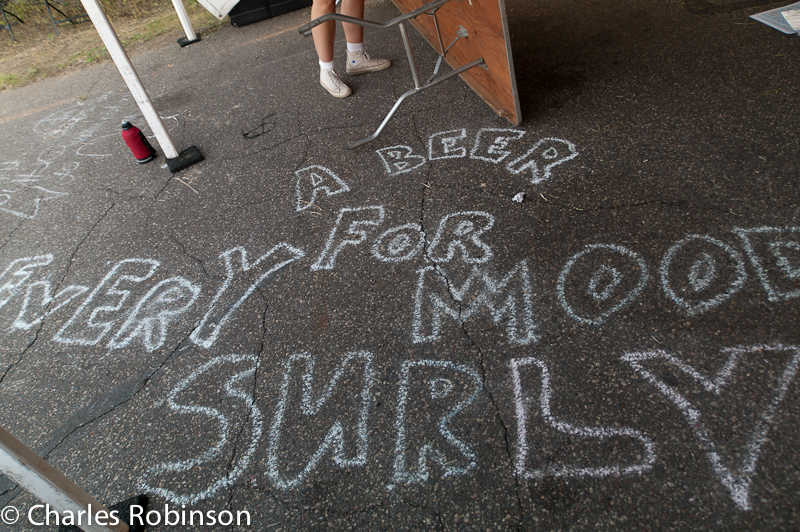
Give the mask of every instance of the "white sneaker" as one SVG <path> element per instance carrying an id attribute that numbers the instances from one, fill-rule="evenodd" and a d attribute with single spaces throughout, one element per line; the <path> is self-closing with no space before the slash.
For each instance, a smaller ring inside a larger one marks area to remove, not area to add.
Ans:
<path id="1" fill-rule="evenodd" d="M 347 52 L 347 59 L 346 74 L 353 75 L 378 71 L 388 68 L 391 64 L 391 61 L 384 59 L 377 59 L 371 58 L 368 54 L 363 51 L 358 51 L 354 52 Z"/>
<path id="2" fill-rule="evenodd" d="M 333 96 L 337 98 L 342 98 L 352 95 L 352 90 L 347 85 L 343 83 L 336 72 L 332 69 L 320 69 L 320 84 Z"/>

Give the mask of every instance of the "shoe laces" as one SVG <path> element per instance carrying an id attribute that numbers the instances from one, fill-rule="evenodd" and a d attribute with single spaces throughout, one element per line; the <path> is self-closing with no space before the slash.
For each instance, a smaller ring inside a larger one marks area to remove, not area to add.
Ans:
<path id="1" fill-rule="evenodd" d="M 344 89 L 344 84 L 341 80 L 338 75 L 334 70 L 327 71 L 328 80 L 336 91 L 340 91 Z"/>
<path id="2" fill-rule="evenodd" d="M 365 51 L 361 50 L 362 51 L 353 52 L 351 53 L 356 54 L 354 58 L 355 59 L 360 59 L 359 63 L 364 62 L 368 62 L 372 61 L 372 59 Z M 360 58 L 357 56 L 360 55 Z"/>

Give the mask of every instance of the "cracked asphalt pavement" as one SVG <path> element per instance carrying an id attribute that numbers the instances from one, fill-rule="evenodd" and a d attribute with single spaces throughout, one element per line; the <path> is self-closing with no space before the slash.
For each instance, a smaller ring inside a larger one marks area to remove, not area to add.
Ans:
<path id="1" fill-rule="evenodd" d="M 367 51 L 395 62 L 387 71 L 347 79 L 354 96 L 333 100 L 319 86 L 312 42 L 296 30 L 310 18 L 307 9 L 239 28 L 226 26 L 185 49 L 172 45 L 134 57 L 134 64 L 178 148 L 196 145 L 206 160 L 173 175 L 157 160 L 138 166 L 119 135 L 123 119 L 152 135 L 114 66 L 108 62 L 0 95 L 0 424 L 106 505 L 147 494 L 151 530 L 800 530 L 800 207 L 800 58 L 798 41 L 748 17 L 782 4 L 715 0 L 593 2 L 506 0 L 523 120 L 518 127 L 499 117 L 458 79 L 408 99 L 377 141 L 351 151 L 346 145 L 372 133 L 397 97 L 413 86 L 399 32 L 366 30 Z M 24 518 L 1 531 L 38 530 L 35 498 L 0 476 L 0 507 L 15 506 Z M 417 62 L 425 78 L 437 55 L 412 31 Z M 174 524 L 173 510 L 218 516 L 224 524 Z M 369 4 L 366 18 L 387 21 L 398 14 L 391 3 Z M 343 71 L 344 41 L 338 32 L 336 67 Z"/>

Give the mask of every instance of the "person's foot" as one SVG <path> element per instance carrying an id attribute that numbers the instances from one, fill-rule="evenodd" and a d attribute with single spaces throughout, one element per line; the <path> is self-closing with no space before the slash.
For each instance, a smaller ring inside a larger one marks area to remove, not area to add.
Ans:
<path id="1" fill-rule="evenodd" d="M 320 69 L 320 84 L 333 96 L 337 98 L 343 98 L 351 95 L 352 91 L 349 86 L 342 82 L 337 73 L 332 69 Z"/>
<path id="2" fill-rule="evenodd" d="M 353 75 L 378 71 L 388 68 L 391 64 L 391 61 L 384 59 L 377 59 L 371 58 L 368 54 L 363 51 L 358 51 L 354 52 L 347 52 L 347 59 L 346 74 Z"/>

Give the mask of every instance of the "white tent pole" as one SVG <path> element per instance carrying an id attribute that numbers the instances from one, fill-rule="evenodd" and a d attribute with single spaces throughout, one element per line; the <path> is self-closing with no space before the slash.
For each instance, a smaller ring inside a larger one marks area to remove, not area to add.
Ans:
<path id="1" fill-rule="evenodd" d="M 114 522 L 110 517 L 110 512 L 101 504 L 1 427 L 0 428 L 0 472 L 63 515 L 81 516 L 80 528 L 86 532 L 129 532 L 129 526 L 120 520 L 114 527 L 107 523 Z M 98 512 L 105 512 L 98 517 Z M 103 524 L 97 524 L 98 519 Z"/>
<path id="2" fill-rule="evenodd" d="M 189 18 L 186 10 L 182 1 L 183 0 L 172 0 L 173 5 L 179 18 L 182 25 L 188 41 L 197 41 L 197 36 L 193 29 Z"/>
<path id="3" fill-rule="evenodd" d="M 156 138 L 166 158 L 171 159 L 177 158 L 179 154 L 162 121 L 160 116 L 155 109 L 143 85 L 104 12 L 97 0 L 80 0 L 118 69 Z"/>

